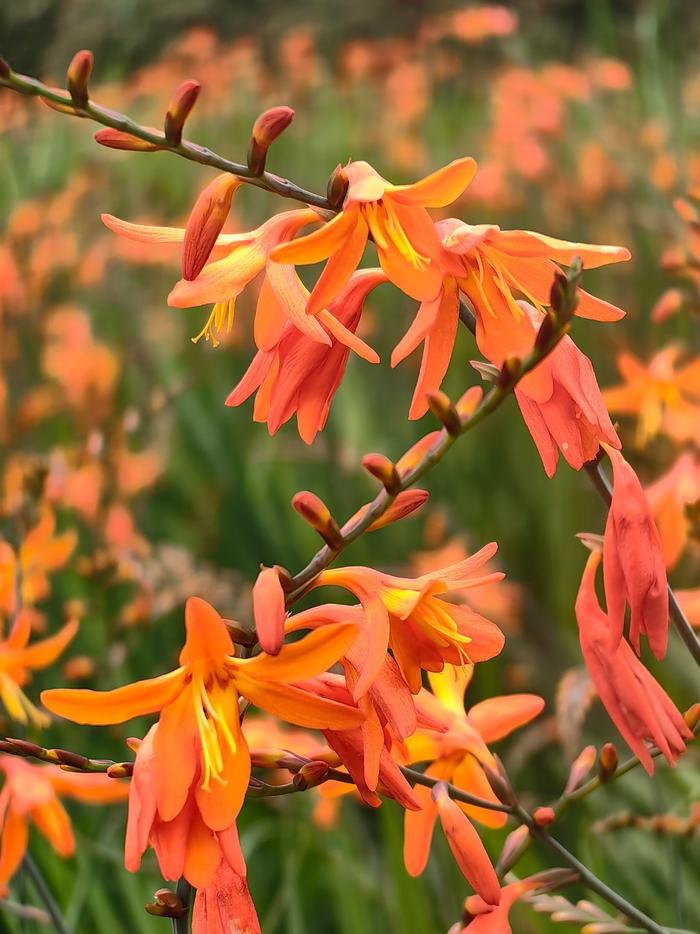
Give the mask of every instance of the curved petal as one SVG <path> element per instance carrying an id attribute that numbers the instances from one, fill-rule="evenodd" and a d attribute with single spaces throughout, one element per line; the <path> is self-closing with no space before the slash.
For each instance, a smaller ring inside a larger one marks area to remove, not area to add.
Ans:
<path id="1" fill-rule="evenodd" d="M 479 733 L 487 744 L 500 740 L 521 726 L 529 722 L 541 713 L 544 707 L 544 699 L 534 694 L 517 694 L 490 698 L 471 707 L 468 713 L 468 719 L 471 724 Z"/>
<path id="2" fill-rule="evenodd" d="M 183 228 L 136 224 L 121 219 L 108 213 L 103 213 L 100 218 L 106 227 L 119 235 L 131 240 L 144 243 L 167 244 L 179 243 L 184 241 L 185 229 Z"/>
<path id="3" fill-rule="evenodd" d="M 240 672 L 244 673 L 245 677 L 267 682 L 284 683 L 300 681 L 314 676 L 326 670 L 343 656 L 358 635 L 358 627 L 353 623 L 342 623 L 335 625 L 327 625 L 313 631 L 297 642 L 283 646 L 278 655 L 272 656 L 262 654 L 250 659 L 232 659 L 235 680 Z"/>
<path id="4" fill-rule="evenodd" d="M 447 206 L 461 196 L 464 191 L 469 185 L 476 173 L 477 165 L 476 161 L 470 157 L 464 157 L 454 161 L 432 173 L 414 184 L 392 187 L 389 192 L 390 196 L 407 205 L 418 205 L 428 208 L 439 208 Z"/>
<path id="5" fill-rule="evenodd" d="M 181 668 L 158 677 L 137 682 L 109 691 L 104 692 L 84 689 L 52 689 L 41 692 L 41 700 L 44 706 L 54 714 L 81 724 L 104 725 L 121 723 L 133 718 L 158 711 L 173 701 L 183 687 L 185 671 Z"/>
<path id="6" fill-rule="evenodd" d="M 29 668 L 43 668 L 53 663 L 60 655 L 75 635 L 79 627 L 78 620 L 72 620 L 65 624 L 57 633 L 50 637 L 33 644 L 22 650 L 20 656 L 21 664 Z"/>
<path id="7" fill-rule="evenodd" d="M 351 207 L 342 211 L 321 227 L 311 233 L 284 244 L 280 244 L 271 251 L 271 258 L 274 262 L 285 264 L 303 265 L 317 263 L 327 258 L 345 246 L 345 242 L 355 229 L 360 208 Z"/>
<path id="8" fill-rule="evenodd" d="M 306 310 L 309 315 L 314 315 L 326 308 L 336 299 L 357 268 L 363 256 L 368 237 L 368 227 L 360 213 L 356 211 L 354 226 L 350 227 L 342 247 L 331 255 L 311 292 Z"/>
<path id="9" fill-rule="evenodd" d="M 362 714 L 357 708 L 319 697 L 291 685 L 282 685 L 271 682 L 262 684 L 247 677 L 241 676 L 237 679 L 239 692 L 258 707 L 285 721 L 307 728 L 340 731 L 351 729 L 361 725 L 363 718 Z"/>

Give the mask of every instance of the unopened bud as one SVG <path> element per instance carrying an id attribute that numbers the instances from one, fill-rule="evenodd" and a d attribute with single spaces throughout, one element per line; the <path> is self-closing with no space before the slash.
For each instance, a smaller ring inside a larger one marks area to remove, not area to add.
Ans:
<path id="1" fill-rule="evenodd" d="M 686 723 L 691 731 L 695 731 L 697 726 L 700 721 L 700 703 L 694 703 L 683 715 Z"/>
<path id="2" fill-rule="evenodd" d="M 329 765 L 321 761 L 312 761 L 305 764 L 293 777 L 293 783 L 298 789 L 303 791 L 318 786 L 327 780 L 330 770 Z"/>
<path id="3" fill-rule="evenodd" d="M 506 836 L 498 861 L 496 869 L 498 874 L 501 867 L 510 866 L 513 858 L 523 845 L 529 836 L 529 828 L 524 824 L 522 824 Z"/>
<path id="4" fill-rule="evenodd" d="M 91 764 L 89 759 L 86 757 L 68 750 L 58 749 L 50 749 L 46 752 L 52 759 L 62 765 L 74 770 L 84 771 L 89 769 Z"/>
<path id="5" fill-rule="evenodd" d="M 536 350 L 543 351 L 550 347 L 555 335 L 559 329 L 559 322 L 554 312 L 550 311 L 545 314 L 541 322 L 536 336 L 534 345 Z"/>
<path id="6" fill-rule="evenodd" d="M 589 774 L 595 764 L 596 758 L 596 748 L 592 744 L 583 749 L 571 765 L 566 785 L 564 790 L 564 794 L 568 794 L 580 786 Z"/>
<path id="7" fill-rule="evenodd" d="M 11 76 L 11 71 L 10 67 L 8 63 L 5 59 L 0 57 L 0 79 L 7 79 Z"/>
<path id="8" fill-rule="evenodd" d="M 169 104 L 164 121 L 164 135 L 169 144 L 176 145 L 181 142 L 184 125 L 198 98 L 201 88 L 199 82 L 192 80 L 186 80 L 180 84 Z"/>
<path id="9" fill-rule="evenodd" d="M 533 820 L 536 825 L 543 828 L 548 826 L 553 823 L 556 817 L 555 810 L 551 807 L 537 807 L 534 811 L 532 815 Z"/>
<path id="10" fill-rule="evenodd" d="M 145 910 L 150 914 L 156 916 L 174 918 L 180 918 L 185 916 L 189 909 L 184 905 L 180 896 L 168 889 L 162 888 L 154 893 L 154 902 L 145 904 Z"/>
<path id="11" fill-rule="evenodd" d="M 8 737 L 3 741 L 3 750 L 13 754 L 28 757 L 41 758 L 45 758 L 45 750 L 40 746 L 34 743 L 25 740 Z"/>
<path id="12" fill-rule="evenodd" d="M 462 423 L 472 415 L 479 405 L 483 397 L 483 391 L 481 386 L 472 386 L 466 390 L 456 403 L 455 408 Z"/>
<path id="13" fill-rule="evenodd" d="M 496 768 L 482 761 L 481 766 L 489 784 L 499 801 L 511 807 L 517 804 L 517 799 L 509 779 L 498 757 L 494 756 Z"/>
<path id="14" fill-rule="evenodd" d="M 124 762 L 122 763 L 114 763 L 107 768 L 106 773 L 110 778 L 118 779 L 132 776 L 134 764 L 133 762 Z"/>
<path id="15" fill-rule="evenodd" d="M 343 539 L 337 524 L 327 507 L 319 497 L 309 491 L 301 491 L 292 498 L 292 506 L 299 514 L 324 540 L 329 547 L 334 550 L 339 550 L 343 543 Z"/>
<path id="16" fill-rule="evenodd" d="M 555 313 L 557 322 L 560 327 L 567 324 L 575 312 L 578 302 L 578 289 L 582 272 L 582 265 L 580 257 L 575 257 L 572 261 L 566 274 L 560 272 L 556 273 L 550 291 L 550 305 Z"/>
<path id="17" fill-rule="evenodd" d="M 460 434 L 461 428 L 461 421 L 456 409 L 452 404 L 448 396 L 443 391 L 438 391 L 426 394 L 428 405 L 431 412 L 443 425 L 449 434 L 456 437 Z"/>
<path id="18" fill-rule="evenodd" d="M 342 209 L 349 186 L 349 179 L 343 166 L 339 164 L 330 176 L 327 187 L 327 199 L 331 208 L 336 211 Z"/>
<path id="19" fill-rule="evenodd" d="M 601 749 L 599 757 L 599 778 L 601 782 L 607 782 L 615 773 L 618 766 L 618 756 L 616 748 L 613 743 L 606 743 Z"/>
<path id="20" fill-rule="evenodd" d="M 401 520 L 413 514 L 422 507 L 429 497 L 429 492 L 419 489 L 408 489 L 398 493 L 395 499 L 382 515 L 368 526 L 367 531 L 375 531 L 388 525 Z"/>
<path id="21" fill-rule="evenodd" d="M 253 175 L 260 176 L 264 171 L 268 149 L 277 138 L 287 129 L 294 117 L 294 111 L 286 106 L 278 106 L 267 110 L 260 114 L 253 125 L 247 159 L 248 167 Z"/>
<path id="22" fill-rule="evenodd" d="M 520 376 L 522 369 L 522 361 L 516 357 L 507 358 L 504 362 L 503 362 L 497 382 L 497 386 L 503 390 L 509 390 L 517 381 Z"/>
<path id="23" fill-rule="evenodd" d="M 401 481 L 395 465 L 390 459 L 379 453 L 368 453 L 362 459 L 362 466 L 367 472 L 381 482 L 385 488 L 390 493 L 396 493 L 400 489 Z"/>
<path id="24" fill-rule="evenodd" d="M 182 275 L 185 280 L 194 280 L 205 265 L 228 216 L 234 193 L 241 183 L 237 177 L 226 173 L 218 176 L 200 193 L 189 216 L 185 231 L 182 259 Z"/>
<path id="25" fill-rule="evenodd" d="M 94 137 L 95 141 L 104 147 L 125 151 L 152 152 L 158 151 L 161 147 L 154 143 L 140 139 L 128 133 L 110 128 L 106 128 L 95 132 Z M 150 132 L 160 133 L 160 131 L 149 127 Z"/>
<path id="26" fill-rule="evenodd" d="M 81 50 L 75 54 L 67 70 L 66 86 L 76 107 L 84 108 L 88 102 L 88 83 L 92 70 L 94 61 L 92 52 L 88 50 Z"/>

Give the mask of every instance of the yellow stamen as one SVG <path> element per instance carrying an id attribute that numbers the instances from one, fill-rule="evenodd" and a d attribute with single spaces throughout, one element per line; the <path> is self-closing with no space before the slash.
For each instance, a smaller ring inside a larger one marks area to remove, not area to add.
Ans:
<path id="1" fill-rule="evenodd" d="M 235 315 L 235 298 L 234 298 L 215 304 L 209 317 L 204 327 L 195 337 L 191 338 L 192 342 L 196 344 L 203 338 L 211 342 L 214 347 L 218 347 L 220 343 L 220 339 L 223 335 L 231 332 L 233 326 Z"/>

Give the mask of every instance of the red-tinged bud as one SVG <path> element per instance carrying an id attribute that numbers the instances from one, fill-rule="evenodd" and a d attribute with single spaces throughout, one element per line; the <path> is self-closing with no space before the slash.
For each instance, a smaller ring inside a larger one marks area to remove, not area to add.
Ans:
<path id="1" fill-rule="evenodd" d="M 164 121 L 164 135 L 169 144 L 177 145 L 181 142 L 184 125 L 198 98 L 201 88 L 199 82 L 192 80 L 186 80 L 180 84 L 169 104 Z"/>
<path id="2" fill-rule="evenodd" d="M 10 747 L 6 750 L 13 754 L 28 757 L 41 758 L 45 758 L 46 752 L 43 747 L 29 741 L 7 737 L 2 745 Z"/>
<path id="3" fill-rule="evenodd" d="M 268 655 L 277 655 L 282 647 L 286 617 L 285 596 L 276 568 L 263 568 L 258 576 L 252 591 L 253 603 L 253 611 L 257 635 L 261 647 Z"/>
<path id="4" fill-rule="evenodd" d="M 90 770 L 91 765 L 91 761 L 86 757 L 68 750 L 58 749 L 47 749 L 48 755 L 62 766 L 66 766 L 71 769 L 82 771 Z"/>
<path id="5" fill-rule="evenodd" d="M 10 66 L 6 60 L 0 57 L 0 79 L 9 79 L 11 72 Z"/>
<path id="6" fill-rule="evenodd" d="M 346 197 L 349 186 L 349 178 L 343 166 L 339 164 L 330 176 L 327 187 L 327 199 L 332 210 L 338 211 L 342 208 Z"/>
<path id="7" fill-rule="evenodd" d="M 532 816 L 534 823 L 539 827 L 543 828 L 549 826 L 555 821 L 556 817 L 555 810 L 551 807 L 537 807 L 533 813 Z"/>
<path id="8" fill-rule="evenodd" d="M 580 257 L 574 257 L 569 266 L 567 273 L 556 273 L 550 291 L 550 305 L 554 312 L 557 325 L 561 328 L 568 323 L 574 314 L 579 301 L 578 294 L 578 287 L 582 273 L 582 263 Z"/>
<path id="9" fill-rule="evenodd" d="M 489 905 L 499 905 L 501 894 L 500 884 L 480 837 L 468 818 L 455 802 L 450 798 L 446 784 L 440 781 L 433 789 L 432 796 L 436 803 L 441 824 L 454 858 L 464 876 L 476 893 Z"/>
<path id="10" fill-rule="evenodd" d="M 75 54 L 68 68 L 66 78 L 66 86 L 76 107 L 84 108 L 88 102 L 88 83 L 92 70 L 94 61 L 92 52 L 88 50 L 81 50 Z"/>
<path id="11" fill-rule="evenodd" d="M 491 788 L 498 799 L 502 803 L 512 807 L 518 802 L 509 779 L 498 757 L 494 756 L 496 768 L 484 762 L 480 764 Z"/>
<path id="12" fill-rule="evenodd" d="M 154 902 L 145 904 L 145 910 L 150 914 L 154 916 L 173 918 L 181 918 L 185 916 L 189 909 L 183 903 L 181 898 L 177 894 L 166 888 L 162 888 L 154 893 Z"/>
<path id="13" fill-rule="evenodd" d="M 700 721 L 700 703 L 694 703 L 683 715 L 684 719 L 691 731 L 694 732 Z"/>
<path id="14" fill-rule="evenodd" d="M 369 474 L 379 480 L 388 492 L 393 494 L 399 491 L 401 482 L 398 472 L 394 463 L 387 457 L 379 453 L 368 453 L 362 459 L 362 466 Z"/>
<path id="15" fill-rule="evenodd" d="M 296 493 L 292 500 L 292 506 L 299 514 L 324 540 L 332 550 L 338 550 L 342 547 L 343 539 L 337 524 L 327 507 L 319 497 L 308 491 Z"/>
<path id="16" fill-rule="evenodd" d="M 618 766 L 618 754 L 615 745 L 611 743 L 607 743 L 601 748 L 599 759 L 599 770 L 598 774 L 601 782 L 607 782 L 615 773 Z"/>
<path id="17" fill-rule="evenodd" d="M 115 763 L 109 766 L 106 771 L 107 776 L 111 778 L 118 779 L 133 776 L 133 771 L 134 763 L 130 762 L 124 762 L 122 763 Z"/>
<path id="18" fill-rule="evenodd" d="M 277 138 L 287 129 L 294 117 L 294 111 L 286 106 L 278 106 L 267 110 L 258 116 L 253 126 L 247 160 L 248 167 L 253 175 L 259 176 L 264 172 L 268 149 Z"/>
<path id="19" fill-rule="evenodd" d="M 443 391 L 438 391 L 426 394 L 428 405 L 431 412 L 443 425 L 449 434 L 455 437 L 459 435 L 461 430 L 461 421 L 456 409 L 452 404 L 448 396 Z"/>
<path id="20" fill-rule="evenodd" d="M 589 774 L 595 764 L 597 754 L 595 746 L 589 745 L 582 751 L 572 764 L 563 794 L 567 794 L 580 786 Z"/>
<path id="21" fill-rule="evenodd" d="M 328 778 L 330 767 L 326 762 L 314 760 L 303 765 L 293 777 L 293 783 L 299 790 L 303 791 L 317 786 L 325 782 Z"/>
<path id="22" fill-rule="evenodd" d="M 376 520 L 368 527 L 367 531 L 375 531 L 395 522 L 408 517 L 413 514 L 423 506 L 429 497 L 429 493 L 421 489 L 411 489 L 400 492 L 394 501 L 388 508 L 381 517 Z"/>
<path id="23" fill-rule="evenodd" d="M 154 143 L 143 140 L 125 132 L 110 128 L 106 128 L 95 132 L 94 137 L 96 142 L 105 147 L 125 151 L 150 152 L 160 151 L 161 147 Z M 148 129 L 155 133 L 161 132 L 149 127 Z"/>
<path id="24" fill-rule="evenodd" d="M 560 328 L 559 322 L 556 315 L 553 311 L 549 311 L 545 315 L 541 322 L 536 336 L 534 345 L 537 350 L 541 352 L 549 348 Z"/>
<path id="25" fill-rule="evenodd" d="M 468 419 L 475 412 L 483 397 L 483 389 L 479 386 L 472 386 L 462 395 L 456 404 L 455 408 L 461 421 Z"/>
<path id="26" fill-rule="evenodd" d="M 182 275 L 185 280 L 194 280 L 204 267 L 228 216 L 234 193 L 241 183 L 235 176 L 226 173 L 216 177 L 200 194 L 189 216 L 184 237 L 182 260 Z"/>

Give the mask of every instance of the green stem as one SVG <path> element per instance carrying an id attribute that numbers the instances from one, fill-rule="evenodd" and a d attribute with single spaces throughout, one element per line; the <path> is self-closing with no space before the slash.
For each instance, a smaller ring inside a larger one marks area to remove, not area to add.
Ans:
<path id="1" fill-rule="evenodd" d="M 36 892 L 45 908 L 50 918 L 55 930 L 59 934 L 69 934 L 68 930 L 60 909 L 51 892 L 41 872 L 29 852 L 26 852 L 23 861 L 23 866 L 31 880 Z"/>
<path id="2" fill-rule="evenodd" d="M 176 892 L 183 904 L 187 909 L 186 913 L 180 917 L 171 919 L 172 934 L 188 934 L 190 926 L 189 924 L 195 890 L 185 878 L 182 877 L 177 881 Z"/>

